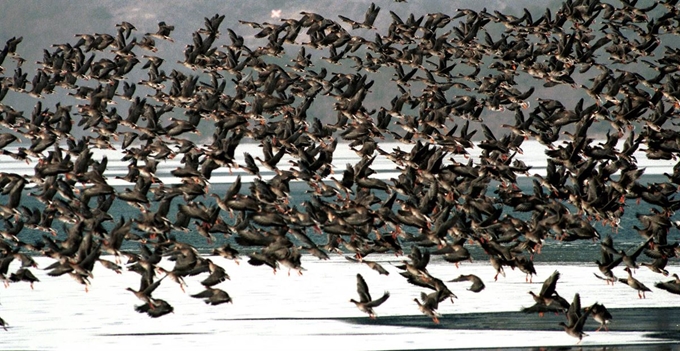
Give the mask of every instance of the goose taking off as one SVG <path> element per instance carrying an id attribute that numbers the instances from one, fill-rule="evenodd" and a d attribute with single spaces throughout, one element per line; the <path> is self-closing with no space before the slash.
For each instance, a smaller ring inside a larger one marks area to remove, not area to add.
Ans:
<path id="1" fill-rule="evenodd" d="M 382 297 L 376 300 L 372 300 L 369 291 L 369 289 L 363 277 L 359 274 L 357 274 L 357 291 L 360 298 L 359 302 L 353 299 L 349 300 L 356 305 L 359 310 L 368 314 L 371 319 L 375 319 L 376 315 L 373 309 L 374 308 L 379 306 L 387 300 L 390 296 L 389 292 L 385 292 Z"/>
<path id="2" fill-rule="evenodd" d="M 560 326 L 562 326 L 567 334 L 574 337 L 579 339 L 577 344 L 581 342 L 583 336 L 588 335 L 583 332 L 583 328 L 588 316 L 592 312 L 592 308 L 587 308 L 585 312 L 581 313 L 580 308 L 580 298 L 578 293 L 576 293 L 572 304 L 573 308 L 570 308 L 568 313 L 567 313 L 569 325 L 565 324 L 564 322 L 560 322 Z"/>

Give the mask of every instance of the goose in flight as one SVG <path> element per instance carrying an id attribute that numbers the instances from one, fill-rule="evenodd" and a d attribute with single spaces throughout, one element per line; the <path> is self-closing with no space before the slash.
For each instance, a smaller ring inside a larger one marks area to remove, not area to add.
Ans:
<path id="1" fill-rule="evenodd" d="M 359 302 L 353 299 L 349 300 L 356 305 L 359 310 L 368 314 L 371 319 L 375 319 L 376 315 L 374 311 L 374 308 L 379 306 L 387 300 L 390 296 L 389 292 L 385 292 L 381 298 L 374 300 L 370 297 L 369 289 L 364 279 L 361 274 L 357 274 L 357 291 L 360 297 Z"/>

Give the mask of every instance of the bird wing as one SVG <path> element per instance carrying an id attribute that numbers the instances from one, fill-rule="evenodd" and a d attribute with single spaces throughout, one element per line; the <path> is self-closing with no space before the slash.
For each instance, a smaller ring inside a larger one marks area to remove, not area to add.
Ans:
<path id="1" fill-rule="evenodd" d="M 214 294 L 213 290 L 209 289 L 207 289 L 199 293 L 191 295 L 189 296 L 196 298 L 211 298 Z"/>
<path id="2" fill-rule="evenodd" d="M 460 276 L 450 281 L 453 282 L 459 282 L 468 281 L 472 281 L 472 276 L 470 275 L 460 275 Z"/>
<path id="3" fill-rule="evenodd" d="M 412 245 L 412 247 L 411 252 L 409 256 L 414 263 L 420 261 L 422 258 L 422 254 L 420 250 L 417 245 Z"/>
<path id="4" fill-rule="evenodd" d="M 622 261 L 623 260 L 623 256 L 619 256 L 618 258 L 608 263 L 610 264 L 607 265 L 607 269 L 610 270 L 614 268 L 619 265 Z"/>
<path id="5" fill-rule="evenodd" d="M 292 234 L 295 238 L 301 242 L 302 246 L 312 247 L 316 247 L 316 245 L 306 234 L 299 230 L 289 230 L 289 233 Z"/>
<path id="6" fill-rule="evenodd" d="M 556 271 L 548 278 L 547 278 L 543 285 L 539 295 L 545 297 L 551 296 L 555 293 L 556 284 L 558 280 L 560 275 L 558 271 Z"/>
<path id="7" fill-rule="evenodd" d="M 143 294 L 150 297 L 153 292 L 160 284 L 165 277 L 164 277 L 149 285 L 146 284 L 148 284 L 148 280 L 143 277 L 142 277 L 140 285 L 140 290 Z"/>
<path id="8" fill-rule="evenodd" d="M 649 242 L 653 240 L 653 236 L 650 236 L 647 240 L 638 247 L 635 252 L 628 256 L 634 259 L 638 257 L 648 246 Z"/>
<path id="9" fill-rule="evenodd" d="M 575 327 L 576 330 L 582 331 L 584 325 L 587 319 L 588 315 L 592 312 L 592 308 L 588 308 L 578 319 L 576 322 Z"/>
<path id="10" fill-rule="evenodd" d="M 34 282 L 38 282 L 40 280 L 27 268 L 20 268 L 17 272 L 18 275 L 20 271 L 21 273 L 21 274 L 25 280 Z"/>
<path id="11" fill-rule="evenodd" d="M 357 291 L 360 297 L 360 301 L 364 303 L 369 302 L 371 301 L 371 297 L 369 291 L 369 289 L 363 277 L 359 274 L 357 274 Z"/>
<path id="12" fill-rule="evenodd" d="M 239 174 L 236 179 L 227 191 L 225 195 L 225 200 L 228 200 L 232 198 L 237 194 L 240 192 L 241 184 L 241 177 Z"/>
<path id="13" fill-rule="evenodd" d="M 210 274 L 207 278 L 202 281 L 201 282 L 202 285 L 207 286 L 212 286 L 224 281 L 227 280 L 227 276 L 225 272 L 219 270 L 215 270 L 214 272 Z"/>
<path id="14" fill-rule="evenodd" d="M 423 303 L 423 304 L 427 302 L 428 296 L 429 295 L 424 292 L 421 292 L 420 296 L 421 300 Z"/>
<path id="15" fill-rule="evenodd" d="M 556 312 L 560 312 L 562 311 L 553 307 L 537 303 L 529 307 L 523 307 L 519 310 L 524 313 L 537 313 Z"/>
<path id="16" fill-rule="evenodd" d="M 10 263 L 14 260 L 14 256 L 7 256 L 0 261 L 0 274 L 7 274 L 8 272 L 9 267 Z"/>
<path id="17" fill-rule="evenodd" d="M 61 265 L 54 267 L 51 271 L 47 273 L 50 276 L 60 276 L 64 274 L 69 273 L 73 271 L 73 268 L 69 266 L 65 265 Z"/>
<path id="18" fill-rule="evenodd" d="M 575 325 L 578 321 L 581 315 L 581 309 L 580 296 L 577 292 L 574 296 L 574 299 L 567 312 L 568 325 L 573 326 L 571 325 Z"/>
<path id="19" fill-rule="evenodd" d="M 372 26 L 375 21 L 380 10 L 380 7 L 377 6 L 373 3 L 372 2 L 366 13 L 365 14 L 364 20 L 364 24 L 368 26 Z"/>
<path id="20" fill-rule="evenodd" d="M 377 262 L 373 262 L 364 260 L 364 263 L 368 264 L 371 268 L 379 273 L 379 274 L 384 275 L 389 275 L 389 272 Z"/>
<path id="21" fill-rule="evenodd" d="M 342 20 L 342 21 L 347 23 L 353 26 L 356 24 L 357 24 L 357 22 L 347 17 L 340 15 L 337 16 Z"/>
<path id="22" fill-rule="evenodd" d="M 389 292 L 386 291 L 381 298 L 378 299 L 373 301 L 369 301 L 367 304 L 367 307 L 377 307 L 379 306 L 387 300 L 390 296 Z"/>
<path id="23" fill-rule="evenodd" d="M 663 282 L 659 282 L 655 283 L 655 287 L 666 291 L 670 293 L 676 294 L 680 294 L 680 285 L 679 285 L 673 280 L 674 281 Z"/>
<path id="24" fill-rule="evenodd" d="M 414 261 L 414 265 L 420 270 L 425 270 L 427 265 L 428 265 L 430 258 L 430 254 L 429 250 L 425 250 L 422 255 L 421 259 L 417 262 Z"/>
<path id="25" fill-rule="evenodd" d="M 346 259 L 351 262 L 360 263 L 360 261 L 350 256 L 345 256 Z"/>
<path id="26" fill-rule="evenodd" d="M 421 297 L 425 306 L 426 306 L 432 310 L 436 310 L 438 309 L 438 305 L 441 300 L 440 298 L 442 294 L 441 290 L 428 294 L 422 293 L 421 292 Z"/>

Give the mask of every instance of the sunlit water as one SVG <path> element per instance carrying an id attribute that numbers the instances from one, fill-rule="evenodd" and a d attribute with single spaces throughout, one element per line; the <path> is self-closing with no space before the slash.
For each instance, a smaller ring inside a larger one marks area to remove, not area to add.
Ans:
<path id="1" fill-rule="evenodd" d="M 175 282 L 165 281 L 154 293 L 155 297 L 165 299 L 175 307 L 175 312 L 155 320 L 136 312 L 133 306 L 141 302 L 126 287 L 138 288 L 140 276 L 128 271 L 118 275 L 97 265 L 89 292 L 66 276 L 55 278 L 35 269 L 40 280 L 32 291 L 27 283 L 15 283 L 1 292 L 1 316 L 11 326 L 1 335 L 0 348 L 7 349 L 84 349 L 97 344 L 97 349 L 136 348 L 142 346 L 191 349 L 239 346 L 254 350 L 286 345 L 285 349 L 312 350 L 430 349 L 575 346 L 577 340 L 564 333 L 558 323 L 565 320 L 565 316 L 524 314 L 517 311 L 534 303 L 528 291 L 538 292 L 544 279 L 557 269 L 562 273 L 556 290 L 569 301 L 575 292 L 580 293 L 583 307 L 599 301 L 611 310 L 614 317 L 609 331 L 594 332 L 598 325 L 592 319 L 585 325 L 589 336 L 583 338 L 581 346 L 649 344 L 676 342 L 679 320 L 680 297 L 657 289 L 640 300 L 635 291 L 624 284 L 609 286 L 592 275 L 598 270 L 591 265 L 537 265 L 538 274 L 532 283 L 526 283 L 524 273 L 509 270 L 506 276 L 493 281 L 494 270 L 485 262 L 463 263 L 460 268 L 436 259 L 427 267 L 431 273 L 445 281 L 470 272 L 479 276 L 486 282 L 486 289 L 479 293 L 467 292 L 468 283 L 446 283 L 459 298 L 440 304 L 441 323 L 437 325 L 420 313 L 413 299 L 426 290 L 408 284 L 395 266 L 400 259 L 389 254 L 374 257 L 390 272 L 389 276 L 380 275 L 361 264 L 348 262 L 341 255 L 334 255 L 330 261 L 320 261 L 313 257 L 303 256 L 304 275 L 289 274 L 284 270 L 273 274 L 272 269 L 213 258 L 225 268 L 232 279 L 217 286 L 227 291 L 233 299 L 233 304 L 210 306 L 188 295 L 202 291 L 201 276 L 187 279 L 187 292 L 183 293 Z M 388 290 L 392 296 L 376 310 L 378 318 L 372 321 L 348 300 L 357 297 L 355 275 L 361 272 L 375 297 Z M 666 278 L 641 268 L 635 276 L 649 286 Z M 51 260 L 39 257 L 39 266 L 45 267 Z M 161 262 L 162 267 L 171 268 L 172 262 Z M 678 272 L 680 267 L 672 266 L 670 272 Z"/>

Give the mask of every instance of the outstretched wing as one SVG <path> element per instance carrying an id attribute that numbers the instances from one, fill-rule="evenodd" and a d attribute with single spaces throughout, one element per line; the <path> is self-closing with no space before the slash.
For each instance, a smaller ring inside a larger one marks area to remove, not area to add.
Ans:
<path id="1" fill-rule="evenodd" d="M 390 296 L 389 292 L 386 291 L 382 297 L 376 300 L 368 302 L 367 305 L 367 307 L 371 307 L 371 308 L 380 306 L 383 303 L 387 300 Z"/>
<path id="2" fill-rule="evenodd" d="M 581 315 L 581 309 L 580 296 L 577 292 L 574 296 L 573 302 L 569 307 L 567 313 L 568 325 L 571 326 L 575 325 L 578 321 Z"/>
<path id="3" fill-rule="evenodd" d="M 451 282 L 457 282 L 472 281 L 471 276 L 472 275 L 460 275 L 460 276 L 450 281 Z"/>
<path id="4" fill-rule="evenodd" d="M 362 274 L 357 274 L 357 291 L 360 297 L 360 301 L 363 303 L 366 303 L 371 301 L 370 292 L 369 294 L 369 289 L 364 279 L 361 275 Z"/>
<path id="5" fill-rule="evenodd" d="M 207 289 L 199 293 L 191 295 L 190 296 L 194 298 L 211 298 L 214 294 L 214 293 L 211 289 Z"/>
<path id="6" fill-rule="evenodd" d="M 547 297 L 551 296 L 555 293 L 556 284 L 558 280 L 560 275 L 558 271 L 555 271 L 544 283 L 540 292 L 540 296 Z"/>

